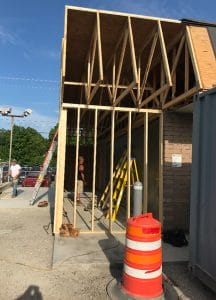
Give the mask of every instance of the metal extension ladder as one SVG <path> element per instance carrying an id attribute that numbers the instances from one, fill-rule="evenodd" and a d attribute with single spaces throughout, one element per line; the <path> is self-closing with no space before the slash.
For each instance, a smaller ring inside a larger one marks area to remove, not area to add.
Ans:
<path id="1" fill-rule="evenodd" d="M 32 199 L 29 204 L 33 206 L 36 199 L 40 188 L 43 181 L 45 175 L 46 175 L 48 167 L 55 151 L 57 146 L 57 143 L 58 129 L 56 129 L 55 133 L 49 148 L 44 160 L 43 164 L 42 169 L 40 172 L 35 185 L 33 192 Z"/>

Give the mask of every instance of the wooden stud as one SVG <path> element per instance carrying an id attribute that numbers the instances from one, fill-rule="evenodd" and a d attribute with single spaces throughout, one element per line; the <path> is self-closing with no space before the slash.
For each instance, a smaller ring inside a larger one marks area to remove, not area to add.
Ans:
<path id="1" fill-rule="evenodd" d="M 131 185 L 130 187 L 131 181 L 131 174 L 130 170 L 131 162 L 131 111 L 129 111 L 128 114 L 128 124 L 127 141 L 127 218 L 130 218 L 131 201 Z"/>
<path id="2" fill-rule="evenodd" d="M 110 194 L 109 211 L 109 230 L 111 234 L 112 232 L 112 220 L 113 202 L 113 198 L 112 200 L 113 194 L 113 179 L 114 161 L 114 143 L 115 125 L 115 110 L 113 110 L 111 114 L 111 136 L 110 153 Z"/>
<path id="3" fill-rule="evenodd" d="M 189 89 L 189 55 L 187 43 L 185 43 L 185 79 L 184 86 L 184 90 L 186 93 Z"/>
<path id="4" fill-rule="evenodd" d="M 97 127 L 98 115 L 98 111 L 96 108 L 95 112 L 94 135 L 94 146 L 93 163 L 93 174 L 92 191 L 92 220 L 91 231 L 94 232 L 94 215 L 95 197 L 95 188 L 96 170 L 96 163 L 97 145 Z"/>
<path id="5" fill-rule="evenodd" d="M 87 69 L 87 97 L 86 102 L 88 105 L 90 94 L 91 88 L 90 83 L 91 85 L 90 77 L 91 69 L 90 54 L 88 58 Z"/>
<path id="6" fill-rule="evenodd" d="M 100 22 L 100 16 L 98 11 L 97 13 L 97 34 L 98 48 L 98 52 L 99 68 L 99 78 L 102 82 L 104 78 L 103 71 L 103 65 L 102 52 L 101 39 Z"/>
<path id="7" fill-rule="evenodd" d="M 166 109 L 177 104 L 178 104 L 183 101 L 191 97 L 201 89 L 197 87 L 194 87 L 192 88 L 186 92 L 182 94 L 168 102 L 163 106 L 163 109 Z"/>
<path id="8" fill-rule="evenodd" d="M 133 32 L 132 30 L 131 19 L 132 18 L 128 17 L 128 25 L 129 37 L 129 41 L 131 53 L 132 66 L 133 72 L 133 77 L 135 82 L 137 83 L 138 81 L 137 68 L 136 59 L 134 43 Z"/>
<path id="9" fill-rule="evenodd" d="M 185 35 L 183 35 L 180 41 L 180 42 L 175 58 L 173 60 L 171 75 L 172 82 L 175 81 L 175 86 L 176 84 L 176 70 L 182 51 L 185 41 Z M 162 104 L 163 106 L 165 102 L 168 95 L 169 89 L 169 87 L 165 92 L 165 93 L 162 99 Z M 176 89 L 172 89 L 173 92 Z"/>
<path id="10" fill-rule="evenodd" d="M 180 42 L 175 58 L 174 57 L 173 61 L 171 74 L 172 84 L 174 80 L 175 82 L 175 88 L 172 89 L 172 94 L 175 91 L 176 87 L 176 70 L 182 51 L 185 41 L 185 35 L 183 35 L 180 41 Z M 162 98 L 162 105 L 164 105 L 168 95 L 169 89 L 169 87 L 165 92 L 164 96 Z"/>
<path id="11" fill-rule="evenodd" d="M 78 171 L 78 167 L 79 149 L 79 144 L 80 126 L 80 107 L 78 107 L 77 110 L 77 121 L 76 136 L 76 155 L 75 168 L 75 172 L 74 189 L 74 204 L 73 221 L 73 226 L 75 229 L 76 225 L 76 215 L 77 197 L 77 187 Z"/>
<path id="12" fill-rule="evenodd" d="M 177 52 L 175 59 L 172 66 L 171 77 L 173 77 L 173 75 L 176 70 L 179 60 L 180 56 L 182 52 L 183 47 L 185 42 L 185 34 L 181 39 Z"/>
<path id="13" fill-rule="evenodd" d="M 137 99 L 133 90 L 132 88 L 130 91 L 130 93 L 131 97 L 136 108 L 137 104 Z M 139 90 L 138 88 L 137 93 L 139 93 L 140 88 Z"/>
<path id="14" fill-rule="evenodd" d="M 165 83 L 165 76 L 163 64 L 161 62 L 160 69 L 160 87 L 163 87 Z M 161 93 L 160 96 L 160 103 L 163 103 L 164 95 L 164 93 Z M 168 86 L 166 90 L 165 91 L 170 87 Z"/>
<path id="15" fill-rule="evenodd" d="M 159 156 L 159 220 L 163 226 L 163 113 L 161 113 L 159 119 Z"/>
<path id="16" fill-rule="evenodd" d="M 101 80 L 98 80 L 96 84 L 91 92 L 91 95 L 90 93 L 88 104 L 90 104 L 92 100 L 99 88 L 101 83 Z"/>
<path id="17" fill-rule="evenodd" d="M 143 213 L 147 213 L 148 209 L 148 112 L 144 114 L 144 168 L 143 185 Z"/>
<path id="18" fill-rule="evenodd" d="M 166 52 L 168 53 L 175 47 L 177 43 L 179 43 L 180 40 L 185 33 L 184 31 L 186 30 L 180 30 L 176 35 L 166 46 Z M 152 63 L 152 69 L 161 62 L 161 58 L 159 55 Z"/>
<path id="19" fill-rule="evenodd" d="M 65 78 L 66 72 L 66 56 L 67 40 L 67 23 L 68 15 L 68 11 L 65 7 L 64 27 L 64 31 L 63 44 L 62 50 L 63 48 L 62 55 L 62 77 Z"/>
<path id="20" fill-rule="evenodd" d="M 175 97 L 176 89 L 176 71 L 174 71 L 172 77 L 172 83 L 173 81 L 172 90 L 172 94 L 171 98 L 174 98 Z M 174 62 L 176 55 L 176 46 L 173 50 L 172 57 L 172 61 Z M 164 102 L 165 104 L 165 101 Z"/>
<path id="21" fill-rule="evenodd" d="M 140 57 L 141 55 L 146 48 L 152 40 L 155 35 L 156 31 L 156 28 L 155 28 L 145 37 L 145 41 L 142 47 L 139 52 Z"/>
<path id="22" fill-rule="evenodd" d="M 168 60 L 166 48 L 165 44 L 164 39 L 163 33 L 160 21 L 158 21 L 158 25 L 159 41 L 160 41 L 162 57 L 164 68 L 166 79 L 167 84 L 170 86 L 172 85 L 172 83 L 170 71 Z"/>
<path id="23" fill-rule="evenodd" d="M 136 82 L 134 81 L 132 82 L 131 82 L 127 88 L 122 92 L 116 100 L 115 99 L 114 105 L 117 106 L 120 102 L 133 88 L 136 84 Z"/>
<path id="24" fill-rule="evenodd" d="M 95 28 L 93 36 L 94 36 L 93 41 L 92 53 L 89 54 L 90 60 L 90 77 L 89 88 L 91 88 L 91 86 L 93 75 L 95 61 L 96 51 L 97 42 L 98 38 L 97 40 L 96 28 Z"/>
<path id="25" fill-rule="evenodd" d="M 152 61 L 156 46 L 158 38 L 158 33 L 156 33 L 153 38 L 153 40 L 150 52 L 148 59 L 146 68 L 141 87 L 141 92 L 139 100 L 139 105 L 140 105 L 142 100 L 145 88 L 147 81 L 147 80 L 149 73 Z"/>
<path id="26" fill-rule="evenodd" d="M 144 100 L 140 105 L 140 107 L 142 107 L 147 104 L 159 95 L 166 90 L 169 86 L 170 85 L 166 84 L 154 92 L 148 97 L 145 99 Z"/>
<path id="27" fill-rule="evenodd" d="M 112 106 L 112 104 L 113 94 L 112 94 L 110 86 L 107 86 L 107 88 L 109 100 Z"/>
<path id="28" fill-rule="evenodd" d="M 67 111 L 66 109 L 62 109 L 60 113 L 59 129 L 58 134 L 58 138 L 57 159 L 57 170 L 56 174 L 55 199 L 55 203 L 54 224 L 54 233 L 57 234 L 59 233 L 59 230 L 62 224 L 63 205 L 64 191 L 65 166 L 65 157 L 66 147 L 67 125 Z"/>
<path id="29" fill-rule="evenodd" d="M 135 98 L 137 100 L 133 103 L 137 102 L 135 105 L 135 107 L 137 103 L 138 105 L 138 102 L 140 97 L 141 91 L 141 55 L 139 55 L 138 64 L 138 76 L 137 91 L 137 99 Z M 135 97 L 135 95 L 133 96 Z M 132 91 L 133 93 L 133 90 Z"/>
<path id="30" fill-rule="evenodd" d="M 65 44 L 66 42 L 64 37 L 62 40 L 62 45 L 61 62 L 61 79 L 60 96 L 60 105 L 62 104 L 63 100 L 64 89 L 65 75 L 65 69 L 66 59 L 65 57 L 66 53 L 65 46 L 66 48 Z"/>
<path id="31" fill-rule="evenodd" d="M 127 44 L 128 36 L 128 31 L 126 28 L 124 36 L 123 43 L 120 56 L 119 62 L 117 75 L 115 85 L 115 89 L 113 97 L 113 104 L 115 104 L 115 102 L 117 94 L 117 87 L 119 84 L 121 73 L 123 62 L 124 57 Z"/>

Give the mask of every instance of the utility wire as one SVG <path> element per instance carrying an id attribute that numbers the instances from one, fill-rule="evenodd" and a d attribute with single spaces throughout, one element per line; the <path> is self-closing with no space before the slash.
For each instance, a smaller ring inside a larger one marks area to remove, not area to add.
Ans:
<path id="1" fill-rule="evenodd" d="M 33 78 L 19 77 L 12 77 L 4 76 L 0 76 L 0 79 L 7 80 L 19 80 L 28 81 L 41 82 L 54 83 L 58 83 L 60 82 L 56 80 L 40 79 Z"/>

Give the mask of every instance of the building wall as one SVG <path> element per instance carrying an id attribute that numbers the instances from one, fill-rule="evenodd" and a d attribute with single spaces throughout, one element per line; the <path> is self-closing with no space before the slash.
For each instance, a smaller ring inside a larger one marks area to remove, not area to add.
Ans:
<path id="1" fill-rule="evenodd" d="M 193 116 L 189 113 L 166 113 L 164 116 L 164 169 L 163 173 L 164 191 L 164 230 L 180 228 L 185 230 L 189 230 L 190 208 L 190 197 L 191 175 L 192 149 L 192 126 Z"/>

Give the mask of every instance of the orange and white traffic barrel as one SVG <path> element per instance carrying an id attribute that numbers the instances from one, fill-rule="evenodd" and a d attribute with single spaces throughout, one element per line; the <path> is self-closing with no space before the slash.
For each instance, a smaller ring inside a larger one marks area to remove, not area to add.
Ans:
<path id="1" fill-rule="evenodd" d="M 124 267 L 122 283 L 122 289 L 125 293 L 134 297 L 155 299 L 163 295 L 162 280 L 162 259 L 161 236 L 161 226 L 160 222 L 154 219 L 151 212 L 127 219 L 126 244 L 124 262 Z"/>

